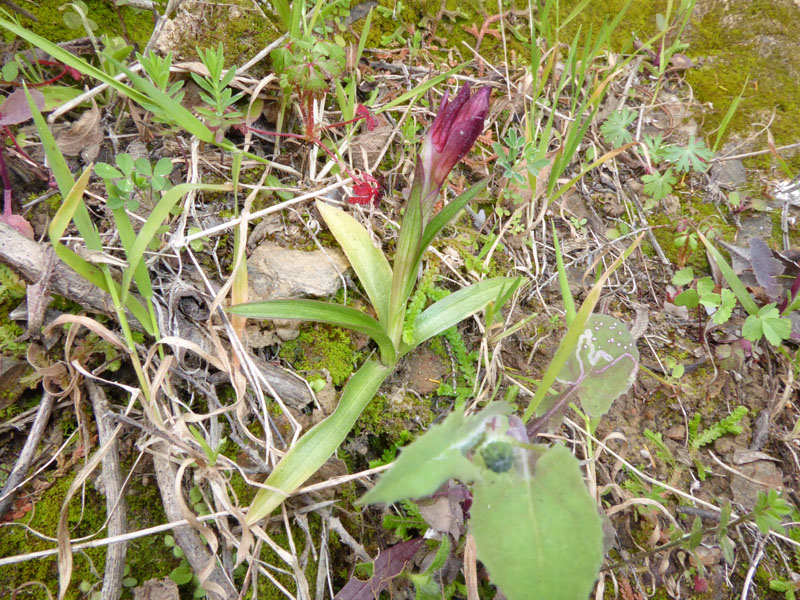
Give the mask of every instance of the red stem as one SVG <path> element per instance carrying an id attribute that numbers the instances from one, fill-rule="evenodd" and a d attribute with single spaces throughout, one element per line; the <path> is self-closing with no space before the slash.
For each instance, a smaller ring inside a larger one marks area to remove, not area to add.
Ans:
<path id="1" fill-rule="evenodd" d="M 12 143 L 16 149 L 20 154 L 22 156 L 32 164 L 38 168 L 39 167 L 38 163 L 29 156 L 19 145 L 15 137 L 10 130 L 6 124 L 3 127 L 7 136 L 11 139 Z"/>
<path id="2" fill-rule="evenodd" d="M 38 83 L 27 83 L 28 87 L 39 87 L 51 84 L 59 80 L 65 76 L 68 71 L 66 66 L 56 62 L 40 60 L 38 63 L 48 66 L 56 66 L 60 65 L 62 69 L 61 73 L 51 79 Z M 15 81 L 8 81 L 0 80 L 0 85 L 9 85 L 17 87 L 21 87 L 23 84 Z"/>
<path id="3" fill-rule="evenodd" d="M 308 141 L 315 144 L 319 147 L 330 157 L 339 164 L 342 169 L 355 181 L 360 181 L 359 179 L 339 157 L 329 149 L 317 138 L 305 136 L 299 134 L 274 132 L 263 130 L 248 126 L 250 131 L 264 135 L 297 139 Z"/>
<path id="4" fill-rule="evenodd" d="M 3 215 L 12 215 L 12 208 L 11 203 L 12 197 L 11 184 L 6 165 L 4 154 L 2 150 L 2 146 L 0 146 L 0 180 L 2 180 L 4 189 L 3 196 Z M 0 144 L 4 144 L 4 135 L 0 139 Z"/>

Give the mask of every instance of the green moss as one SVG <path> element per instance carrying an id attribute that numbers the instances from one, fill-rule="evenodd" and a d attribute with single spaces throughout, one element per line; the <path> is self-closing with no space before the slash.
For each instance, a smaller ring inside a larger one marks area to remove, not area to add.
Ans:
<path id="1" fill-rule="evenodd" d="M 23 520 L 30 528 L 48 536 L 55 538 L 63 499 L 74 478 L 74 474 L 59 478 L 34 505 L 34 509 Z M 0 569 L 0 589 L 13 589 L 28 581 L 42 582 L 55 595 L 58 591 L 57 587 L 58 575 L 56 556 L 26 561 L 12 569 Z M 105 521 L 105 500 L 88 485 L 82 506 L 80 495 L 70 504 L 68 520 L 71 539 L 98 532 Z M 53 548 L 56 544 L 38 537 L 16 523 L 3 527 L 3 533 L 0 537 L 0 556 L 7 557 Z M 87 549 L 73 555 L 74 560 L 72 581 L 67 593 L 67 599 L 72 600 L 81 596 L 77 586 L 83 580 L 94 582 L 98 580 L 91 570 L 102 573 L 106 552 L 104 547 Z M 34 586 L 30 595 L 36 598 L 46 598 L 44 591 Z"/>
<path id="2" fill-rule="evenodd" d="M 295 370 L 303 372 L 316 372 L 321 373 L 324 369 L 330 374 L 332 383 L 338 386 L 345 382 L 353 372 L 362 353 L 356 351 L 352 333 L 347 330 L 337 327 L 319 324 L 308 324 L 302 326 L 300 334 L 297 339 L 284 343 L 281 348 L 279 355 L 292 364 Z"/>
<path id="3" fill-rule="evenodd" d="M 135 539 L 129 542 L 126 559 L 129 575 L 141 582 L 153 577 L 158 578 L 165 576 L 180 563 L 163 544 L 163 534 Z M 131 479 L 126 499 L 128 506 L 128 530 L 134 531 L 166 522 L 157 485 L 152 481 L 144 482 L 141 477 L 136 476 Z M 34 510 L 19 522 L 50 537 L 55 537 L 62 503 L 68 489 L 74 479 L 74 473 L 59 478 L 34 503 Z M 88 483 L 84 495 L 73 498 L 69 508 L 70 537 L 74 539 L 99 531 L 106 518 L 105 498 Z M 41 581 L 54 595 L 58 593 L 57 584 L 58 577 L 56 557 L 52 556 L 20 563 L 15 569 L 0 569 L 0 590 L 12 589 L 28 581 Z M 103 575 L 106 547 L 84 550 L 74 555 L 73 575 L 67 595 L 68 600 L 85 597 L 77 588 L 83 580 L 95 585 L 99 580 L 96 573 Z M 4 527 L 0 536 L 0 556 L 5 557 L 53 548 L 54 544 L 31 534 L 18 524 L 11 524 Z M 47 598 L 43 590 L 35 587 L 29 589 L 33 598 Z M 123 598 L 131 598 L 131 592 L 124 589 Z"/>
<path id="4" fill-rule="evenodd" d="M 395 397 L 391 397 L 381 394 L 377 395 L 365 408 L 354 427 L 353 434 L 358 435 L 366 433 L 378 436 L 383 436 L 389 443 L 393 443 L 399 439 L 399 432 L 414 429 L 420 425 L 425 426 L 431 422 L 434 416 L 428 399 L 420 398 L 410 392 Z"/>
<path id="5" fill-rule="evenodd" d="M 64 0 L 42 0 L 35 3 L 26 3 L 24 7 L 38 18 L 38 23 L 23 17 L 20 19 L 21 25 L 48 40 L 56 43 L 86 36 L 84 29 L 74 30 L 66 26 L 63 20 L 64 11 L 58 9 L 65 4 Z M 131 41 L 140 49 L 144 48 L 153 30 L 153 18 L 152 13 L 122 5 L 119 10 Z M 88 17 L 96 23 L 98 28 L 93 32 L 98 39 L 103 33 L 113 37 L 120 35 L 122 30 L 120 20 L 113 3 L 91 0 L 85 0 L 88 7 Z M 7 33 L 5 39 L 10 39 Z"/>
<path id="6" fill-rule="evenodd" d="M 718 127 L 735 97 L 744 89 L 742 101 L 728 128 L 726 136 L 746 137 L 754 132 L 754 123 L 767 123 L 774 109 L 776 115 L 769 127 L 778 146 L 794 143 L 800 136 L 800 122 L 796 117 L 800 109 L 800 99 L 796 92 L 796 82 L 800 74 L 800 55 L 792 50 L 796 43 L 795 21 L 797 8 L 791 0 L 752 0 L 732 2 L 698 2 L 689 25 L 681 39 L 690 46 L 684 51 L 698 67 L 686 70 L 686 81 L 691 85 L 695 100 L 702 106 L 703 132 L 713 144 L 712 132 Z M 656 33 L 655 14 L 665 13 L 666 1 L 660 0 L 652 2 L 634 2 L 612 36 L 612 47 L 619 52 L 629 40 L 631 30 L 644 40 Z M 574 35 L 578 26 L 583 28 L 594 27 L 616 15 L 627 1 L 590 2 L 578 17 L 565 28 L 565 34 Z M 748 166 L 765 168 L 771 166 L 773 159 L 767 154 L 748 161 Z M 561 3 L 561 17 L 565 17 L 577 5 L 579 0 L 567 0 Z M 795 171 L 800 167 L 800 152 L 784 154 Z"/>
<path id="7" fill-rule="evenodd" d="M 419 54 L 434 54 L 440 57 L 455 56 L 462 60 L 474 61 L 474 55 L 463 43 L 475 48 L 476 36 L 467 30 L 476 27 L 479 31 L 487 17 L 497 13 L 497 5 L 489 5 L 484 9 L 480 3 L 446 0 L 444 14 L 436 26 L 435 35 L 419 47 L 414 47 L 414 33 L 420 31 L 423 37 L 428 35 L 433 17 L 439 13 L 442 0 L 421 0 L 417 2 L 397 2 L 393 0 L 379 0 L 380 9 L 375 9 L 366 46 L 372 48 L 385 48 L 394 49 L 409 48 L 412 56 Z M 502 40 L 489 33 L 483 37 L 479 50 L 480 55 L 492 64 L 503 61 L 505 55 Z M 505 35 L 508 57 L 528 55 L 528 50 L 524 43 L 513 35 Z M 510 5 L 517 10 L 527 10 L 528 0 L 513 0 Z M 529 36 L 527 21 L 518 29 L 523 37 Z M 363 18 L 355 23 L 355 29 L 360 33 L 363 23 Z M 488 26 L 493 31 L 498 29 L 499 25 L 496 21 Z"/>
<path id="8" fill-rule="evenodd" d="M 717 2 L 694 23 L 687 40 L 691 43 L 688 53 L 697 61 L 703 60 L 702 67 L 687 72 L 687 81 L 691 84 L 698 101 L 709 105 L 704 130 L 709 131 L 719 124 L 734 97 L 744 88 L 743 99 L 730 124 L 730 131 L 745 136 L 754 132 L 754 123 L 767 123 L 774 108 L 776 117 L 769 127 L 778 146 L 796 142 L 800 135 L 800 122 L 796 117 L 800 109 L 800 100 L 796 92 L 796 84 L 800 71 L 800 55 L 792 50 L 796 43 L 795 24 L 797 8 L 791 1 L 752 0 L 748 2 L 733 2 L 723 6 Z M 800 166 L 800 156 L 795 152 L 790 161 L 795 170 Z M 771 159 L 768 155 L 755 162 L 760 166 L 768 166 Z"/>
<path id="9" fill-rule="evenodd" d="M 624 15 L 617 28 L 612 32 L 610 41 L 613 49 L 618 52 L 630 46 L 633 33 L 641 40 L 646 40 L 656 34 L 656 15 L 666 13 L 667 0 L 655 0 L 648 2 L 639 2 L 633 0 Z M 614 18 L 623 10 L 630 0 L 607 0 L 603 2 L 589 2 L 579 15 L 564 27 L 562 41 L 571 41 L 580 28 L 584 33 L 590 29 L 597 31 L 601 24 Z M 563 22 L 579 3 L 580 0 L 565 0 L 560 3 L 560 21 Z"/>
<path id="10" fill-rule="evenodd" d="M 191 21 L 182 25 L 192 27 L 192 35 L 182 35 L 170 49 L 179 57 L 188 60 L 198 60 L 197 48 L 205 49 L 218 47 L 219 42 L 223 44 L 226 67 L 233 66 L 240 67 L 273 41 L 282 33 L 278 27 L 279 19 L 270 13 L 266 3 L 260 3 L 256 9 L 253 3 L 246 0 L 230 0 L 226 2 L 199 2 L 185 3 L 180 10 L 189 12 Z M 254 77 L 262 77 L 267 74 L 266 67 L 269 61 L 261 61 L 252 68 L 250 72 Z"/>

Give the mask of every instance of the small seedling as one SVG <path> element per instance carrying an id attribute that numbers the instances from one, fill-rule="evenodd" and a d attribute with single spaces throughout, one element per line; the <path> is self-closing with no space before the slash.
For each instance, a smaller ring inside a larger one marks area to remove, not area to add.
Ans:
<path id="1" fill-rule="evenodd" d="M 151 207 L 154 203 L 153 192 L 157 193 L 158 197 L 172 186 L 168 176 L 173 168 L 171 160 L 165 157 L 158 160 L 154 168 L 148 159 L 141 157 L 134 160 L 130 154 L 123 153 L 116 156 L 116 168 L 107 163 L 101 162 L 96 164 L 95 173 L 104 180 L 108 196 L 107 203 L 110 209 L 126 208 L 131 211 L 137 211 L 141 199 L 146 199 Z"/>
<path id="2" fill-rule="evenodd" d="M 522 164 L 529 175 L 534 177 L 538 176 L 541 169 L 547 166 L 550 161 L 537 155 L 537 150 L 532 142 L 526 142 L 524 137 L 520 136 L 516 129 L 510 128 L 503 139 L 505 147 L 498 142 L 492 144 L 493 150 L 498 156 L 496 164 L 503 170 L 503 177 L 518 185 L 523 185 L 527 183 L 526 179 L 523 174 Z"/>
<path id="3" fill-rule="evenodd" d="M 718 290 L 711 277 L 705 277 L 695 280 L 692 267 L 688 267 L 679 271 L 673 276 L 672 283 L 678 286 L 683 286 L 694 283 L 694 287 L 690 287 L 676 296 L 673 302 L 678 306 L 685 306 L 690 309 L 694 309 L 702 305 L 708 314 L 712 315 L 713 323 L 720 325 L 725 323 L 729 320 L 736 305 L 736 296 L 729 288 L 723 288 Z"/>
<path id="4" fill-rule="evenodd" d="M 207 51 L 197 48 L 198 55 L 209 73 L 208 77 L 203 77 L 191 72 L 192 80 L 205 91 L 200 92 L 200 97 L 210 108 L 198 107 L 197 112 L 205 118 L 208 126 L 215 133 L 215 137 L 218 142 L 223 139 L 226 131 L 231 125 L 242 123 L 245 115 L 233 107 L 245 94 L 240 92 L 234 95 L 229 86 L 236 74 L 236 67 L 231 67 L 223 75 L 224 63 L 224 54 L 222 42 L 220 42 L 216 51 L 210 47 Z"/>

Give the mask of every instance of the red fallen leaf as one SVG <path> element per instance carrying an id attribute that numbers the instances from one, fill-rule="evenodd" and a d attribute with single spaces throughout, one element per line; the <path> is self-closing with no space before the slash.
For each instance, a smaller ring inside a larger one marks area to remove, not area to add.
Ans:
<path id="1" fill-rule="evenodd" d="M 354 204 L 365 205 L 371 202 L 377 204 L 382 195 L 382 189 L 379 181 L 370 175 L 366 173 L 362 175 L 362 180 L 356 180 L 353 189 L 353 195 L 347 200 Z"/>
<path id="2" fill-rule="evenodd" d="M 18 215 L 10 214 L 0 214 L 0 221 L 12 227 L 22 234 L 30 239 L 34 239 L 34 232 L 29 222 L 24 218 Z"/>
<path id="3" fill-rule="evenodd" d="M 24 90 L 18 89 L 7 96 L 0 106 L 0 125 L 9 125 L 22 123 L 32 118 L 31 110 Z M 29 90 L 34 102 L 39 110 L 43 109 L 45 105 L 45 99 L 43 94 L 37 90 Z"/>
<path id="4" fill-rule="evenodd" d="M 373 600 L 379 597 L 381 592 L 387 588 L 391 579 L 402 573 L 406 565 L 424 544 L 424 539 L 419 538 L 399 543 L 385 550 L 381 551 L 373 565 L 373 577 L 365 581 L 352 577 L 336 596 L 334 600 Z"/>
<path id="5" fill-rule="evenodd" d="M 369 132 L 373 131 L 376 126 L 375 119 L 366 107 L 362 104 L 358 104 L 355 111 L 356 117 L 364 117 L 366 125 Z"/>
<path id="6" fill-rule="evenodd" d="M 709 584 L 707 579 L 699 576 L 695 576 L 694 581 L 694 591 L 698 593 L 704 593 L 708 591 Z"/>

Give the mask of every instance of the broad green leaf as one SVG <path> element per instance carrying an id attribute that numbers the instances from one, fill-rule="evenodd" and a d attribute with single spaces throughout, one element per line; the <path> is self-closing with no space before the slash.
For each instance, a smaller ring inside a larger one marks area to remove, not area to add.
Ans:
<path id="1" fill-rule="evenodd" d="M 474 484 L 470 528 L 476 542 L 478 557 L 488 569 L 492 582 L 498 585 L 509 600 L 545 599 L 550 600 L 583 600 L 588 599 L 603 559 L 602 522 L 597 507 L 585 486 L 578 462 L 564 446 L 554 446 L 538 458 L 531 472 L 524 473 L 514 470 L 499 474 L 490 473 Z"/>
<path id="2" fill-rule="evenodd" d="M 684 306 L 691 309 L 696 308 L 699 303 L 699 296 L 697 292 L 693 287 L 682 292 L 675 297 L 673 303 L 677 306 Z"/>
<path id="3" fill-rule="evenodd" d="M 381 323 L 387 324 L 392 281 L 392 270 L 382 251 L 374 246 L 366 229 L 348 214 L 318 200 L 316 205 L 331 231 L 341 246 L 361 282 L 375 309 Z"/>
<path id="4" fill-rule="evenodd" d="M 527 422 L 539 406 L 577 346 L 579 338 L 598 301 L 603 287 L 607 279 L 632 252 L 639 244 L 644 236 L 643 232 L 632 243 L 599 278 L 586 297 L 560 344 L 537 389 L 535 396 L 525 411 L 522 422 Z"/>
<path id="5" fill-rule="evenodd" d="M 690 283 L 694 280 L 694 276 L 692 267 L 687 267 L 678 271 L 673 275 L 672 280 L 673 285 L 681 286 L 686 285 Z"/>
<path id="6" fill-rule="evenodd" d="M 488 420 L 496 416 L 509 414 L 514 411 L 511 406 L 503 402 L 495 402 L 477 414 L 465 418 L 463 406 L 457 408 L 440 424 L 433 427 L 404 449 L 390 470 L 383 474 L 375 487 L 358 500 L 357 504 L 391 503 L 402 499 L 423 497 L 432 494 L 449 479 L 456 478 L 466 482 L 472 481 L 479 475 L 479 470 L 466 456 L 466 452 L 478 442 Z"/>
<path id="7" fill-rule="evenodd" d="M 458 291 L 438 301 L 421 313 L 414 322 L 414 336 L 412 342 L 404 351 L 410 350 L 432 337 L 442 332 L 481 310 L 501 294 L 514 290 L 521 282 L 520 278 L 515 279 L 503 277 L 499 277 L 485 280 Z"/>
<path id="8" fill-rule="evenodd" d="M 391 342 L 379 322 L 368 315 L 350 307 L 315 300 L 296 299 L 292 300 L 272 300 L 235 305 L 226 310 L 231 313 L 251 318 L 292 319 L 322 322 L 355 330 L 368 336 L 378 344 L 385 364 L 392 364 L 395 359 L 395 353 Z"/>
<path id="9" fill-rule="evenodd" d="M 36 88 L 45 96 L 45 105 L 41 112 L 51 112 L 84 93 L 81 89 L 59 85 L 49 85 Z"/>
<path id="10" fill-rule="evenodd" d="M 264 483 L 274 489 L 259 489 L 247 514 L 247 524 L 253 524 L 267 516 L 304 483 L 331 457 L 347 436 L 360 414 L 378 390 L 381 384 L 393 369 L 370 359 L 351 378 L 343 390 L 338 406 L 333 413 L 302 436 L 283 457 Z"/>
<path id="11" fill-rule="evenodd" d="M 424 226 L 421 193 L 421 186 L 413 186 L 410 196 L 405 207 L 399 235 L 395 250 L 389 306 L 389 319 L 387 331 L 395 346 L 399 347 L 401 340 L 407 302 L 417 278 L 417 256 L 419 256 Z M 416 164 L 415 181 L 422 181 L 424 174 L 419 159 Z"/>
<path id="12" fill-rule="evenodd" d="M 594 314 L 589 318 L 572 354 L 559 375 L 559 380 L 577 389 L 583 409 L 592 417 L 600 417 L 608 411 L 613 401 L 628 390 L 635 378 L 639 362 L 639 353 L 628 329 L 621 321 L 607 315 Z"/>

